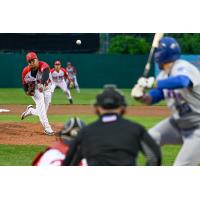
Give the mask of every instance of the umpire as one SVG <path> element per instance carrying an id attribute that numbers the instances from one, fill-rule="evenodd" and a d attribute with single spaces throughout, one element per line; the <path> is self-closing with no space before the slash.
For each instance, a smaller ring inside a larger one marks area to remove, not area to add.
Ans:
<path id="1" fill-rule="evenodd" d="M 86 160 L 87 165 L 94 166 L 131 166 L 136 165 L 136 160 L 139 152 L 141 151 L 145 156 L 147 161 L 146 165 L 152 166 L 157 165 L 161 165 L 161 154 L 160 149 L 154 141 L 149 135 L 146 131 L 144 127 L 136 123 L 122 118 L 126 110 L 126 105 L 125 98 L 117 88 L 113 86 L 108 86 L 104 88 L 103 92 L 97 95 L 96 99 L 96 103 L 94 105 L 95 111 L 99 118 L 98 120 L 85 127 L 81 129 L 75 141 L 71 146 L 69 153 L 65 160 L 64 159 L 63 165 L 69 166 L 70 165 L 77 165 L 82 159 Z"/>

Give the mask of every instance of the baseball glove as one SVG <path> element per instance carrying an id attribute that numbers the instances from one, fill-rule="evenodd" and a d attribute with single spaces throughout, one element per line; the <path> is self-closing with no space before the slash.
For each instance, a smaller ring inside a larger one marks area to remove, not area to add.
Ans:
<path id="1" fill-rule="evenodd" d="M 70 89 L 74 88 L 74 86 L 75 86 L 73 81 L 70 81 L 69 86 Z"/>
<path id="2" fill-rule="evenodd" d="M 27 95 L 32 96 L 34 96 L 36 84 L 35 85 L 35 81 L 31 81 L 33 82 L 28 83 L 28 88 Z"/>

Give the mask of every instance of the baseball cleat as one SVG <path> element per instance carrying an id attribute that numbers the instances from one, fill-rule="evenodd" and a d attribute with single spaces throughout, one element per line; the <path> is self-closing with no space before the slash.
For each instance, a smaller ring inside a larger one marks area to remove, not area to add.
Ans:
<path id="1" fill-rule="evenodd" d="M 69 103 L 72 104 L 73 104 L 73 100 L 71 99 L 69 99 Z"/>
<path id="2" fill-rule="evenodd" d="M 55 134 L 54 131 L 50 131 L 44 130 L 45 135 L 52 136 Z"/>
<path id="3" fill-rule="evenodd" d="M 30 108 L 33 108 L 33 105 L 28 105 L 26 109 L 26 111 L 24 111 L 21 115 L 21 120 L 22 120 L 31 115 L 32 115 L 30 111 Z"/>

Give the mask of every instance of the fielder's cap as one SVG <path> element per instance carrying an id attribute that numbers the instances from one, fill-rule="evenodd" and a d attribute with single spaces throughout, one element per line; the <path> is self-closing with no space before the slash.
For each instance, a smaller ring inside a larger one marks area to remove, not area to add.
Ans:
<path id="1" fill-rule="evenodd" d="M 58 60 L 54 62 L 54 65 L 61 65 L 61 62 Z"/>
<path id="2" fill-rule="evenodd" d="M 67 62 L 67 65 L 71 65 L 71 62 Z"/>
<path id="3" fill-rule="evenodd" d="M 74 118 L 70 118 L 70 121 L 69 119 L 66 123 L 65 121 L 64 127 L 61 131 L 56 134 L 61 137 L 63 139 L 71 137 L 76 137 L 78 132 L 82 127 L 86 126 L 86 124 L 81 120 L 77 117 L 72 117 Z"/>
<path id="4" fill-rule="evenodd" d="M 37 54 L 34 52 L 30 52 L 26 54 L 26 59 L 28 63 L 29 61 L 34 59 L 38 59 Z"/>
<path id="5" fill-rule="evenodd" d="M 105 109 L 114 109 L 123 106 L 127 106 L 124 96 L 120 90 L 114 85 L 105 85 L 104 88 L 103 92 L 97 95 L 96 98 L 96 103 L 93 105 L 98 106 L 99 106 Z"/>

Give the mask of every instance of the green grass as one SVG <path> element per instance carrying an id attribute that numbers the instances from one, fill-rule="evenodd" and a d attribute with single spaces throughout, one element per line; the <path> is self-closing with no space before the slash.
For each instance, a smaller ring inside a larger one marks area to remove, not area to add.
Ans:
<path id="1" fill-rule="evenodd" d="M 27 145 L 0 145 L 0 165 L 3 166 L 30 166 L 34 157 L 35 157 L 37 153 L 44 150 L 45 148 L 45 146 Z"/>
<path id="2" fill-rule="evenodd" d="M 32 160 L 38 152 L 44 150 L 45 146 L 33 145 L 0 145 L 0 165 L 11 166 L 24 166 L 31 165 Z M 15 88 L 7 89 L 9 88 L 5 88 L 0 90 L 0 104 L 14 104 L 12 105 L 21 104 L 26 104 L 24 105 L 32 104 L 33 102 L 32 98 L 25 96 L 23 89 Z M 101 89 L 81 89 L 81 93 L 79 94 L 74 90 L 72 90 L 72 95 L 74 99 L 74 104 L 90 104 L 94 102 L 97 93 L 101 91 Z M 163 165 L 172 165 L 173 162 L 180 147 L 178 146 L 167 146 L 162 148 L 164 158 Z M 147 128 L 151 127 L 163 119 L 160 117 L 151 117 L 129 116 L 125 117 L 129 119 L 143 124 Z M 52 104 L 66 104 L 66 99 L 64 93 L 60 89 L 56 89 L 53 97 Z M 4 115 L 0 115 L 0 122 L 20 122 L 20 116 L 16 115 L 2 114 Z M 60 122 L 64 122 L 72 116 L 66 115 L 49 115 L 49 121 L 52 123 Z M 142 105 L 130 98 L 130 93 L 131 89 L 122 89 L 123 93 L 124 93 L 127 100 L 128 105 Z M 78 115 L 81 119 L 87 123 L 90 123 L 98 118 L 94 115 Z M 36 123 L 40 123 L 38 117 L 30 117 L 26 119 L 26 122 Z M 144 165 L 144 159 L 140 154 L 139 159 L 139 165 Z M 162 101 L 159 105 L 165 105 Z"/>
<path id="3" fill-rule="evenodd" d="M 26 166 L 31 164 L 32 160 L 37 153 L 45 149 L 45 146 L 27 145 L 0 145 L 0 165 L 13 166 Z M 167 166 L 172 165 L 175 158 L 179 150 L 180 146 L 176 145 L 178 146 L 168 146 L 162 147 L 163 157 L 163 165 Z M 147 129 L 151 127 L 163 119 L 160 117 L 149 117 L 131 116 L 127 116 L 125 117 L 129 119 L 143 124 Z M 72 116 L 66 115 L 50 115 L 49 118 L 51 123 L 58 122 L 64 122 L 70 118 Z M 20 122 L 19 116 L 13 115 L 0 115 L 0 121 L 2 122 L 6 122 L 11 121 Z M 97 117 L 93 115 L 79 115 L 79 117 L 87 123 L 89 123 L 97 119 Z M 31 117 L 26 119 L 27 122 L 38 123 L 39 123 L 39 121 L 37 117 Z M 139 155 L 138 165 L 144 165 L 145 160 L 143 156 Z"/>
<path id="4" fill-rule="evenodd" d="M 23 89 L 19 88 L 0 88 L 0 104 L 15 104 L 13 105 L 20 104 L 25 104 L 25 105 L 34 103 L 32 99 L 28 96 L 25 95 Z M 78 104 L 87 105 L 93 103 L 94 103 L 96 95 L 102 90 L 100 89 L 81 89 L 81 93 L 79 94 L 77 93 L 75 89 L 74 88 L 71 92 L 74 102 L 74 104 Z M 66 102 L 68 103 L 65 95 L 60 89 L 56 89 L 54 95 L 53 94 L 52 104 L 66 104 Z M 126 98 L 128 105 L 143 105 L 138 102 L 134 100 L 130 97 L 130 93 L 131 89 L 122 89 L 123 92 Z M 162 102 L 158 105 L 164 105 L 166 104 Z"/>
<path id="5" fill-rule="evenodd" d="M 137 122 L 144 125 L 147 129 L 151 127 L 155 124 L 162 120 L 164 118 L 160 117 L 150 117 L 144 116 L 146 117 L 140 116 L 127 116 L 124 118 L 126 118 L 133 121 Z M 70 119 L 71 115 L 49 115 L 48 118 L 51 123 L 60 122 L 64 122 Z M 21 122 L 20 116 L 14 115 L 0 115 L 0 122 Z M 80 119 L 81 119 L 87 123 L 89 123 L 97 119 L 97 116 L 91 115 L 78 115 Z M 33 116 L 28 118 L 24 121 L 34 123 L 39 123 L 39 118 Z"/>
<path id="6" fill-rule="evenodd" d="M 64 122 L 71 118 L 73 116 L 69 115 L 49 115 L 48 118 L 51 123 L 60 122 Z M 20 116 L 14 115 L 0 115 L 0 122 L 21 122 L 21 120 Z M 79 117 L 87 123 L 89 123 L 95 120 L 97 117 L 93 115 L 78 115 L 78 117 Z M 36 116 L 32 116 L 27 118 L 26 117 L 25 122 L 38 123 L 39 123 L 39 118 Z"/>
<path id="7" fill-rule="evenodd" d="M 168 146 L 164 146 L 161 148 L 162 152 L 162 165 L 165 166 L 172 166 L 176 157 L 176 156 L 178 153 L 180 149 L 180 145 L 166 145 Z M 143 155 L 141 154 L 139 154 L 138 161 L 138 165 L 140 166 L 144 166 L 145 164 L 145 159 Z"/>
<path id="8" fill-rule="evenodd" d="M 43 151 L 46 147 L 45 146 L 33 145 L 0 145 L 0 166 L 27 166 L 31 165 L 33 159 L 38 153 L 39 152 Z M 163 161 L 163 165 L 166 166 L 170 166 L 172 165 L 177 154 L 180 148 L 180 146 L 173 146 L 172 145 L 168 146 L 162 147 Z M 138 163 L 139 166 L 143 166 L 145 163 L 144 157 L 140 154 L 139 156 Z"/>

